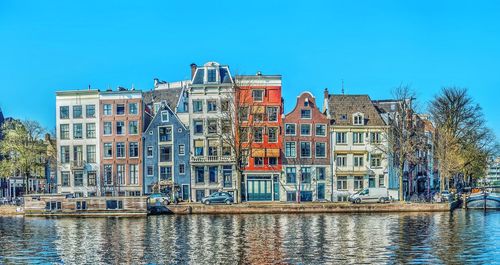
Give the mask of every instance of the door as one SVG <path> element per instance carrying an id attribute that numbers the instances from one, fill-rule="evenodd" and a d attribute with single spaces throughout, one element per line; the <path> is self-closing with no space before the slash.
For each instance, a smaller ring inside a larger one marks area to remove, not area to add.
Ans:
<path id="1" fill-rule="evenodd" d="M 325 183 L 318 183 L 317 188 L 317 199 L 320 200 L 324 200 L 325 198 Z"/>
<path id="2" fill-rule="evenodd" d="M 272 185 L 271 180 L 248 180 L 248 201 L 271 201 L 272 199 Z"/>
<path id="3" fill-rule="evenodd" d="M 183 184 L 182 187 L 182 200 L 185 201 L 189 200 L 189 185 Z"/>

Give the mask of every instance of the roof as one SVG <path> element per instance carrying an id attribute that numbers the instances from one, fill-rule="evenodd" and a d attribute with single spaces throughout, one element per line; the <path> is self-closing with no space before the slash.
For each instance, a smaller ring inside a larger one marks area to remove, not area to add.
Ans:
<path id="1" fill-rule="evenodd" d="M 146 104 L 155 103 L 165 101 L 171 109 L 176 109 L 181 94 L 183 90 L 183 88 L 179 87 L 178 88 L 174 88 L 155 90 L 144 92 L 143 93 L 143 102 Z"/>
<path id="2" fill-rule="evenodd" d="M 386 125 L 379 113 L 372 102 L 368 95 L 328 95 L 328 108 L 329 114 L 334 123 L 332 124 L 335 125 L 346 126 L 353 125 L 353 114 L 358 113 L 358 112 L 363 114 L 365 119 L 365 126 L 384 126 Z M 343 120 L 342 116 L 346 116 Z"/>
<path id="3" fill-rule="evenodd" d="M 216 62 L 209 62 L 201 66 L 196 66 L 196 70 L 192 79 L 192 85 L 209 84 L 229 84 L 233 83 L 233 81 L 229 69 L 228 65 L 221 65 Z M 209 73 L 204 73 L 209 70 L 216 70 L 217 75 L 218 73 L 217 82 L 205 82 L 205 75 Z"/>

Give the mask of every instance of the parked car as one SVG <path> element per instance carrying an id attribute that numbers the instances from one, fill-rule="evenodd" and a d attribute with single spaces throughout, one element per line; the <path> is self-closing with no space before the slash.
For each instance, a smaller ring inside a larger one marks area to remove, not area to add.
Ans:
<path id="1" fill-rule="evenodd" d="M 152 193 L 148 198 L 148 203 L 151 205 L 155 205 L 164 204 L 169 205 L 171 201 L 169 196 L 165 194 L 161 193 Z"/>
<path id="2" fill-rule="evenodd" d="M 232 204 L 234 201 L 232 195 L 227 192 L 215 192 L 210 195 L 201 199 L 201 203 L 208 205 L 214 203 L 219 203 Z"/>
<path id="3" fill-rule="evenodd" d="M 353 203 L 360 203 L 365 201 L 369 202 L 371 202 L 369 201 L 382 203 L 387 202 L 392 200 L 392 198 L 389 194 L 389 192 L 387 188 L 366 188 L 366 189 L 358 191 L 358 192 L 350 196 L 349 195 L 349 200 Z"/>

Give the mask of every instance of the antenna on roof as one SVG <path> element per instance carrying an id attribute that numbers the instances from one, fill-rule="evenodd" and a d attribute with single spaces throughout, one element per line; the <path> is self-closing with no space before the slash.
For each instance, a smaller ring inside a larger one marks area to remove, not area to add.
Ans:
<path id="1" fill-rule="evenodd" d="M 341 93 L 344 95 L 344 80 L 342 79 Z"/>

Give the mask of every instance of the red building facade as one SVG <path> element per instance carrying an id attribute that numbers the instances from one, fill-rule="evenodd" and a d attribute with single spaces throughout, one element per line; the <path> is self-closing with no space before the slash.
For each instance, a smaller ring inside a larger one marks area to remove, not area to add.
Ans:
<path id="1" fill-rule="evenodd" d="M 249 201 L 268 201 L 279 200 L 279 178 L 282 168 L 282 155 L 281 148 L 283 145 L 283 137 L 281 129 L 282 125 L 283 101 L 281 95 L 281 76 L 277 75 L 263 75 L 259 73 L 254 76 L 236 76 L 236 84 L 240 124 L 237 125 L 242 127 L 240 136 L 238 140 L 242 142 L 243 150 L 246 154 L 244 163 L 242 180 L 243 194 L 243 198 Z"/>

